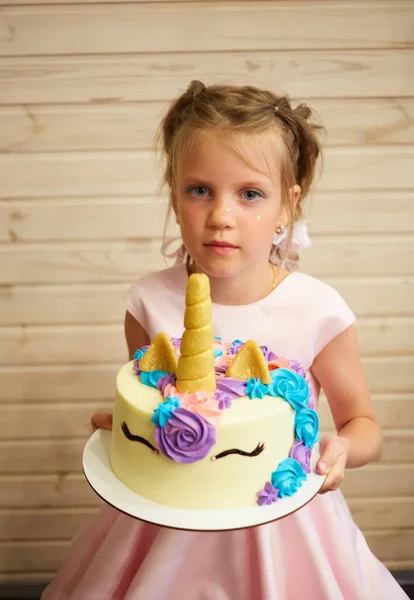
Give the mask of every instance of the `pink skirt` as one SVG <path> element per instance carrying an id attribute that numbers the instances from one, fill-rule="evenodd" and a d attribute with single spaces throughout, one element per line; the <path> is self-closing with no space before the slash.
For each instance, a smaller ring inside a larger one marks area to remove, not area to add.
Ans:
<path id="1" fill-rule="evenodd" d="M 307 506 L 286 518 L 268 525 L 231 532 L 207 533 L 179 531 L 150 525 L 131 518 L 106 505 L 102 507 L 93 521 L 73 542 L 66 560 L 61 567 L 56 577 L 42 595 L 42 600 L 296 600 L 407 600 L 407 596 L 386 568 L 372 554 L 362 534 L 353 521 L 341 491 L 316 496 Z"/>

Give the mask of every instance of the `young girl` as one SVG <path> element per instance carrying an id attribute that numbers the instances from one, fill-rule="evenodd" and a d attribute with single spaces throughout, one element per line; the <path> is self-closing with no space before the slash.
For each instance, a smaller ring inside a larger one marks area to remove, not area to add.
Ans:
<path id="1" fill-rule="evenodd" d="M 255 528 L 217 533 L 189 532 L 162 528 L 137 521 L 104 504 L 94 522 L 74 541 L 65 564 L 43 595 L 43 600 L 251 600 L 397 600 L 407 597 L 387 570 L 371 553 L 363 536 L 354 523 L 339 487 L 346 468 L 360 467 L 378 457 L 382 440 L 361 366 L 353 314 L 338 293 L 324 283 L 295 270 L 300 247 L 309 240 L 301 220 L 303 203 L 311 184 L 320 152 L 315 125 L 308 121 L 312 111 L 303 104 L 293 110 L 288 99 L 253 87 L 209 86 L 194 82 L 171 106 L 162 124 L 162 140 L 167 162 L 165 176 L 170 191 L 171 205 L 181 230 L 182 242 L 176 266 L 144 277 L 130 288 L 126 302 L 125 332 L 130 356 L 162 330 L 177 338 L 182 334 L 185 290 L 189 272 L 206 272 L 210 278 L 215 334 L 227 341 L 252 338 L 285 356 L 299 361 L 307 372 L 316 398 L 322 386 L 327 396 L 337 432 L 322 438 L 318 472 L 328 474 L 320 494 L 302 509 L 274 523 Z M 93 426 L 111 428 L 111 415 L 94 415 Z"/>

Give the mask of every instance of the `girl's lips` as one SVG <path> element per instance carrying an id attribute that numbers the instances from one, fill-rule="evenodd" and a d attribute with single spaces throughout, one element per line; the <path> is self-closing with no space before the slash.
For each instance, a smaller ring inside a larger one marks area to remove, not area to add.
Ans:
<path id="1" fill-rule="evenodd" d="M 205 243 L 205 247 L 211 252 L 215 254 L 221 255 L 230 254 L 234 252 L 238 249 L 238 247 L 228 243 L 222 242 L 214 242 L 206 244 Z"/>

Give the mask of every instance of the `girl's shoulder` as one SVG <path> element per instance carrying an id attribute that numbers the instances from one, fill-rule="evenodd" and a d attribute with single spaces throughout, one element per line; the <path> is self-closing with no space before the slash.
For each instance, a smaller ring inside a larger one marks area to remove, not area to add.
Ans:
<path id="1" fill-rule="evenodd" d="M 168 327 L 172 327 L 175 321 L 181 322 L 177 317 L 183 310 L 187 275 L 185 265 L 174 265 L 176 266 L 159 271 L 146 274 L 131 285 L 124 299 L 125 308 L 141 325 L 151 338 L 159 331 L 169 331 Z"/>
<path id="2" fill-rule="evenodd" d="M 145 274 L 134 283 L 132 285 L 128 295 L 141 294 L 157 296 L 160 293 L 179 294 L 182 296 L 185 291 L 185 288 L 187 280 L 187 274 L 185 265 L 181 264 L 177 264 L 169 268 Z"/>
<path id="3" fill-rule="evenodd" d="M 313 332 L 315 356 L 335 337 L 355 322 L 355 315 L 345 300 L 335 288 L 327 283 L 305 273 L 296 272 L 287 278 L 291 280 L 288 289 L 289 300 L 295 306 L 298 315 L 302 315 L 302 322 L 310 324 Z"/>

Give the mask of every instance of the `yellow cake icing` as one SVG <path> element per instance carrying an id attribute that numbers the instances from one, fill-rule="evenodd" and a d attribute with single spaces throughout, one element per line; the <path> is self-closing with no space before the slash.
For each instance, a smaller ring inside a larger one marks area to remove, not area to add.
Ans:
<path id="1" fill-rule="evenodd" d="M 294 411 L 289 404 L 280 398 L 268 397 L 255 401 L 246 396 L 234 401 L 231 408 L 223 412 L 222 420 L 217 427 L 217 440 L 208 457 L 191 464 L 179 464 L 141 444 L 131 442 L 122 434 L 121 423 L 126 422 L 131 432 L 141 435 L 155 445 L 154 426 L 151 422 L 151 417 L 160 400 L 160 391 L 142 384 L 133 372 L 133 361 L 124 366 L 118 374 L 113 424 L 111 463 L 115 473 L 124 484 L 137 493 L 149 499 L 166 505 L 184 508 L 213 509 L 252 505 L 256 504 L 256 494 L 268 479 L 278 462 L 287 457 L 294 440 Z M 260 443 L 265 443 L 265 450 L 259 456 L 249 457 L 233 454 L 217 460 L 209 460 L 215 455 L 227 449 L 236 448 L 250 452 Z"/>

